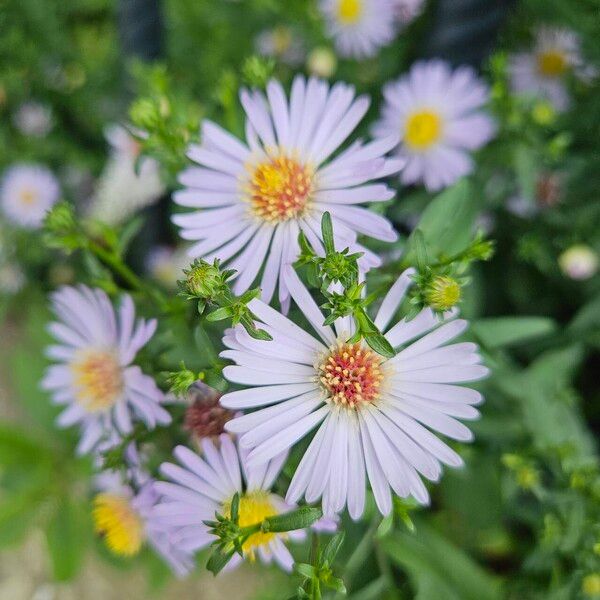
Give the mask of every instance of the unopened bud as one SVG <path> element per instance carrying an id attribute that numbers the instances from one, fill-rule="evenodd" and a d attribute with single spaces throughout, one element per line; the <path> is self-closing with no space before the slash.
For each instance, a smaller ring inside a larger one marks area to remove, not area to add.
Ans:
<path id="1" fill-rule="evenodd" d="M 212 299 L 220 293 L 224 284 L 223 277 L 221 273 L 217 262 L 211 264 L 200 259 L 194 262 L 189 270 L 184 271 L 186 278 L 183 284 L 185 291 L 192 297 L 204 299 Z"/>
<path id="2" fill-rule="evenodd" d="M 564 274 L 574 280 L 585 280 L 590 278 L 598 271 L 598 254 L 590 247 L 583 244 L 579 244 L 573 246 L 561 254 L 558 259 L 559 265 Z"/>
<path id="3" fill-rule="evenodd" d="M 191 387 L 188 393 L 188 396 L 191 402 L 185 413 L 184 428 L 193 435 L 198 438 L 214 437 L 218 436 L 225 431 L 225 424 L 234 416 L 233 412 L 220 406 L 219 402 L 221 394 L 216 390 L 197 380 Z"/>
<path id="4" fill-rule="evenodd" d="M 337 59 L 334 53 L 329 48 L 323 47 L 317 47 L 309 53 L 307 60 L 307 70 L 313 75 L 325 78 L 330 78 L 335 72 L 337 68 Z"/>

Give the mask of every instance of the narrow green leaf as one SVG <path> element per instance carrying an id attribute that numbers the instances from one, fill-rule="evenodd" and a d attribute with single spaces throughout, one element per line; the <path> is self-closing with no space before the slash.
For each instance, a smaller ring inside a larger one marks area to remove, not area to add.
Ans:
<path id="1" fill-rule="evenodd" d="M 266 518 L 261 529 L 265 532 L 281 532 L 292 531 L 309 527 L 315 522 L 322 517 L 322 513 L 321 509 L 312 507 L 302 507 L 293 511 L 279 515 Z"/>
<path id="2" fill-rule="evenodd" d="M 335 248 L 333 230 L 331 216 L 329 212 L 325 212 L 322 217 L 321 224 L 322 235 L 326 254 L 330 254 L 335 252 Z"/>
<path id="3" fill-rule="evenodd" d="M 231 559 L 235 553 L 235 551 L 233 548 L 225 554 L 219 547 L 213 549 L 207 563 L 206 568 L 212 573 L 216 576 L 227 564 Z"/>
<path id="4" fill-rule="evenodd" d="M 345 538 L 345 533 L 342 531 L 333 536 L 324 549 L 322 555 L 322 561 L 332 565 L 334 560 L 342 546 Z"/>
<path id="5" fill-rule="evenodd" d="M 385 337 L 380 333 L 372 334 L 365 335 L 365 340 L 370 347 L 376 352 L 382 356 L 389 358 L 393 358 L 395 355 L 394 349 Z"/>
<path id="6" fill-rule="evenodd" d="M 552 319 L 544 317 L 496 317 L 492 318 L 480 319 L 472 323 L 471 330 L 487 348 L 498 348 L 526 342 L 553 333 L 557 328 L 556 324 Z"/>

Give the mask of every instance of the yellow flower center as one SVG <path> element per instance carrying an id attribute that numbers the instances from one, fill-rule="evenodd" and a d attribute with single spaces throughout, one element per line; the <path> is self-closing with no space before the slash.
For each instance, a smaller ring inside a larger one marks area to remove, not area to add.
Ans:
<path id="1" fill-rule="evenodd" d="M 567 60 L 565 54 L 558 50 L 549 50 L 545 52 L 539 53 L 537 57 L 537 65 L 539 73 L 543 76 L 551 78 L 563 75 L 567 68 Z"/>
<path id="2" fill-rule="evenodd" d="M 351 344 L 340 342 L 332 348 L 318 368 L 319 381 L 332 402 L 354 409 L 364 402 L 373 402 L 379 397 L 383 376 L 381 366 L 383 359 L 378 354 L 367 348 L 362 347 L 360 343 Z"/>
<path id="3" fill-rule="evenodd" d="M 37 193 L 33 190 L 26 188 L 21 190 L 19 194 L 19 200 L 24 206 L 28 207 L 36 203 L 37 199 Z"/>
<path id="4" fill-rule="evenodd" d="M 460 301 L 461 295 L 461 288 L 459 283 L 451 277 L 445 276 L 437 276 L 425 292 L 425 297 L 427 302 L 430 307 L 436 310 L 447 310 L 453 307 Z"/>
<path id="5" fill-rule="evenodd" d="M 277 26 L 272 32 L 272 41 L 275 53 L 280 56 L 284 54 L 291 46 L 292 42 L 292 34 L 290 30 L 286 27 L 282 26 Z"/>
<path id="6" fill-rule="evenodd" d="M 77 400 L 88 412 L 98 412 L 106 410 L 112 407 L 121 395 L 123 390 L 123 379 L 122 370 L 113 353 L 105 351 L 85 350 L 72 364 L 73 382 L 76 389 Z"/>
<path id="7" fill-rule="evenodd" d="M 139 516 L 132 508 L 127 498 L 116 494 L 102 493 L 94 497 L 92 515 L 96 533 L 102 536 L 108 548 L 115 554 L 122 556 L 133 556 L 139 552 L 145 537 L 143 524 Z"/>
<path id="8" fill-rule="evenodd" d="M 411 149 L 419 151 L 425 150 L 438 141 L 441 135 L 442 127 L 442 121 L 440 115 L 434 111 L 424 110 L 412 114 L 407 118 L 404 138 L 405 142 Z"/>
<path id="9" fill-rule="evenodd" d="M 239 527 L 245 527 L 261 523 L 265 518 L 277 515 L 278 513 L 271 500 L 269 493 L 262 491 L 255 491 L 240 496 L 239 505 Z M 255 559 L 255 550 L 259 547 L 267 544 L 275 537 L 276 533 L 266 533 L 258 532 L 249 536 L 242 546 L 245 555 L 252 561 Z M 231 501 L 227 501 L 223 508 L 223 515 L 230 518 Z"/>
<path id="10" fill-rule="evenodd" d="M 363 9 L 362 0 L 339 0 L 338 5 L 338 17 L 341 23 L 348 25 L 355 24 L 361 17 Z"/>
<path id="11" fill-rule="evenodd" d="M 258 165 L 255 169 L 251 177 L 249 194 L 252 207 L 255 214 L 266 221 L 274 223 L 286 221 L 300 216 L 306 208 L 311 196 L 313 181 L 312 171 L 294 159 L 282 155 Z"/>

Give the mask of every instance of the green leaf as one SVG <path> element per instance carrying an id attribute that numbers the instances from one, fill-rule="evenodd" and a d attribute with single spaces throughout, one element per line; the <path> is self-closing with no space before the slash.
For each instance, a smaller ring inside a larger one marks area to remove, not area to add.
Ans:
<path id="1" fill-rule="evenodd" d="M 311 565 L 304 563 L 294 563 L 294 572 L 300 576 L 309 579 L 316 576 L 315 568 Z"/>
<path id="2" fill-rule="evenodd" d="M 3 494 L 4 498 L 0 506 L 0 548 L 12 545 L 20 542 L 27 533 L 33 526 L 39 511 L 41 503 L 49 492 L 44 487 L 32 486 L 31 487 L 9 495 Z"/>
<path id="3" fill-rule="evenodd" d="M 493 318 L 480 319 L 472 323 L 471 330 L 485 347 L 491 349 L 527 342 L 533 339 L 548 335 L 556 331 L 557 326 L 553 319 L 542 317 L 495 317 Z"/>
<path id="4" fill-rule="evenodd" d="M 394 349 L 385 337 L 380 333 L 374 334 L 368 334 L 364 336 L 365 340 L 370 347 L 376 352 L 382 356 L 389 358 L 393 358 L 395 355 Z"/>
<path id="5" fill-rule="evenodd" d="M 419 271 L 423 271 L 429 263 L 429 261 L 425 239 L 423 232 L 417 228 L 412 235 L 412 241 L 414 250 L 415 258 L 415 263 Z"/>
<path id="6" fill-rule="evenodd" d="M 222 552 L 221 548 L 218 547 L 213 549 L 206 566 L 207 570 L 208 570 L 214 574 L 212 575 L 216 575 L 224 568 L 234 555 L 235 551 L 233 548 L 226 553 Z"/>
<path id="7" fill-rule="evenodd" d="M 532 147 L 528 144 L 520 144 L 515 147 L 513 158 L 513 162 L 520 194 L 533 203 L 536 193 L 536 186 L 538 167 L 535 155 L 532 151 Z"/>
<path id="8" fill-rule="evenodd" d="M 222 307 L 213 311 L 206 316 L 206 320 L 210 322 L 214 322 L 227 319 L 231 317 L 234 311 L 229 307 Z"/>
<path id="9" fill-rule="evenodd" d="M 380 541 L 381 546 L 393 561 L 407 572 L 417 590 L 416 599 L 421 600 L 497 600 L 502 598 L 499 581 L 495 577 L 484 570 L 470 557 L 432 528 L 423 522 L 418 522 L 418 536 L 398 531 Z"/>
<path id="10" fill-rule="evenodd" d="M 51 560 L 54 579 L 58 581 L 67 581 L 73 579 L 80 569 L 85 553 L 85 543 L 89 541 L 89 536 L 85 534 L 91 532 L 91 526 L 88 521 L 84 508 L 67 498 L 63 498 L 46 529 L 46 537 Z"/>
<path id="11" fill-rule="evenodd" d="M 293 511 L 268 518 L 263 521 L 262 532 L 283 532 L 292 531 L 309 527 L 315 522 L 322 517 L 322 513 L 321 509 L 312 507 L 302 507 Z"/>
<path id="12" fill-rule="evenodd" d="M 120 256 L 124 255 L 133 239 L 141 230 L 145 220 L 144 216 L 138 216 L 127 223 L 120 232 L 117 247 L 117 251 Z"/>
<path id="13" fill-rule="evenodd" d="M 37 465 L 41 461 L 46 459 L 49 455 L 49 450 L 37 440 L 31 438 L 14 424 L 0 423 L 0 464 L 5 465 Z"/>
<path id="14" fill-rule="evenodd" d="M 328 543 L 323 550 L 322 557 L 321 557 L 323 562 L 327 562 L 328 565 L 332 565 L 335 558 L 339 552 L 343 544 L 345 536 L 345 532 L 341 531 L 331 538 Z"/>
<path id="15" fill-rule="evenodd" d="M 331 216 L 329 212 L 324 212 L 321 222 L 321 227 L 323 240 L 326 254 L 330 254 L 335 252 L 335 248 L 333 230 Z"/>
<path id="16" fill-rule="evenodd" d="M 427 249 L 436 257 L 441 254 L 449 256 L 459 253 L 468 246 L 472 238 L 475 220 L 479 205 L 479 200 L 475 197 L 470 182 L 466 179 L 462 179 L 453 186 L 445 190 L 433 199 L 424 211 L 416 229 L 409 238 L 407 260 L 416 265 L 416 239 L 421 235 L 414 232 L 420 231 Z"/>

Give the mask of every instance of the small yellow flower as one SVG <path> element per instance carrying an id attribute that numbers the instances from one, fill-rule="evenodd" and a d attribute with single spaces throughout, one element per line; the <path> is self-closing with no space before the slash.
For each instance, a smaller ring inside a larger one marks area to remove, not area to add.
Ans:
<path id="1" fill-rule="evenodd" d="M 448 310 L 456 305 L 461 300 L 461 288 L 459 283 L 453 278 L 446 276 L 436 276 L 433 280 L 427 287 L 425 291 L 425 299 L 428 305 L 435 310 L 443 311 Z"/>

